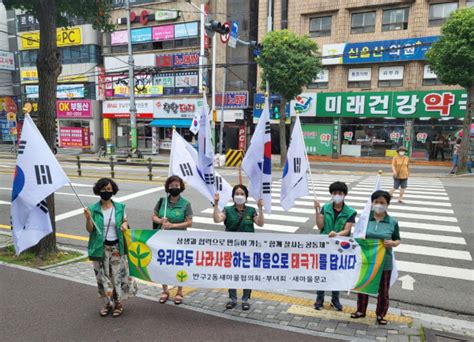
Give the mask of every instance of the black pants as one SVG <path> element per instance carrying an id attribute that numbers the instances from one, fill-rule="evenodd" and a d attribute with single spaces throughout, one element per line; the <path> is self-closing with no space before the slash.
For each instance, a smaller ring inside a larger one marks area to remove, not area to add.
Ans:
<path id="1" fill-rule="evenodd" d="M 317 300 L 319 299 L 324 300 L 325 292 L 326 291 L 317 291 Z M 332 291 L 332 299 L 339 299 L 340 292 L 338 291 Z"/>
<path id="2" fill-rule="evenodd" d="M 230 299 L 235 302 L 237 301 L 237 290 L 235 289 L 230 289 L 228 290 Z M 244 289 L 243 292 L 242 301 L 248 301 L 249 298 L 250 300 L 251 294 L 251 290 L 249 289 Z"/>

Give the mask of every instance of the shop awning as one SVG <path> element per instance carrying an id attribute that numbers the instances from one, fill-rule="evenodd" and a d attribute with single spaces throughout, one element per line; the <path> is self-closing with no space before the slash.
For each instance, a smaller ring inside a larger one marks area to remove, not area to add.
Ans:
<path id="1" fill-rule="evenodd" d="M 175 126 L 177 128 L 187 128 L 191 127 L 192 119 L 167 119 L 163 118 L 165 119 L 156 119 L 152 121 L 149 125 L 149 126 L 156 127 L 164 127 L 166 128 Z"/>

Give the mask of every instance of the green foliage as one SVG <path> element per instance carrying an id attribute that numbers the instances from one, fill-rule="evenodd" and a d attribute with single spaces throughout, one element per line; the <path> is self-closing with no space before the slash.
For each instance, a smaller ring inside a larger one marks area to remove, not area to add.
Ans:
<path id="1" fill-rule="evenodd" d="M 39 258 L 33 253 L 29 251 L 25 251 L 17 256 L 13 245 L 10 245 L 0 250 L 0 261 L 15 264 L 36 268 L 42 267 L 66 261 L 77 258 L 82 256 L 82 254 L 78 252 L 70 251 L 59 251 L 56 253 L 48 255 L 46 258 Z"/>
<path id="2" fill-rule="evenodd" d="M 426 57 L 430 67 L 444 84 L 455 85 L 459 85 L 465 88 L 468 88 L 474 85 L 474 7 L 457 10 L 452 13 L 449 19 L 443 26 L 441 30 L 442 34 L 440 40 L 434 43 L 431 49 L 427 52 Z"/>
<path id="3" fill-rule="evenodd" d="M 261 53 L 256 59 L 258 64 L 263 70 L 263 79 L 269 81 L 271 92 L 279 94 L 288 100 L 290 100 L 301 93 L 303 88 L 313 80 L 321 70 L 321 61 L 317 54 L 318 48 L 316 43 L 306 36 L 300 37 L 287 30 L 281 30 L 277 31 L 272 31 L 266 34 L 262 42 L 263 46 Z"/>
<path id="4" fill-rule="evenodd" d="M 58 14 L 56 19 L 58 27 L 67 27 L 72 25 L 72 18 L 81 18 L 92 24 L 95 29 L 109 32 L 114 30 L 116 26 L 111 23 L 111 18 L 110 13 L 112 4 L 111 0 L 57 0 L 56 5 L 58 10 Z M 36 16 L 37 18 L 37 7 L 39 0 L 4 0 L 3 2 L 7 9 L 20 9 Z"/>

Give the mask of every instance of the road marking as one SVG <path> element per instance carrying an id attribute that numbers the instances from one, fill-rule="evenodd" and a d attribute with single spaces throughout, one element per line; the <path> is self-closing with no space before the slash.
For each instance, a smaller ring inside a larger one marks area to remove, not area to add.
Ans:
<path id="1" fill-rule="evenodd" d="M 441 248 L 429 247 L 416 245 L 400 244 L 396 249 L 396 253 L 404 253 L 430 256 L 447 258 L 461 260 L 465 260 L 472 261 L 471 254 L 467 251 L 461 251 L 449 249 Z"/>
<path id="2" fill-rule="evenodd" d="M 474 270 L 470 269 L 458 268 L 453 267 L 436 265 L 404 261 L 396 260 L 398 272 L 399 271 L 411 273 L 415 273 L 429 275 L 433 276 L 450 278 L 463 280 L 474 281 Z"/>
<path id="3" fill-rule="evenodd" d="M 260 226 L 255 225 L 255 229 L 257 230 L 276 231 L 286 233 L 292 233 L 296 232 L 299 228 L 300 227 L 273 224 L 269 224 L 265 223 L 263 227 L 258 227 Z M 193 224 L 196 223 L 200 223 L 208 225 L 218 226 L 222 228 L 223 231 L 224 229 L 224 225 L 220 223 L 218 224 L 214 223 L 213 219 L 207 217 L 193 216 Z"/>
<path id="4" fill-rule="evenodd" d="M 465 239 L 461 237 L 457 237 L 441 235 L 426 234 L 414 233 L 402 231 L 401 233 L 401 237 L 403 240 L 406 239 L 418 240 L 445 243 L 458 244 L 462 245 L 466 245 L 466 243 Z"/>
<path id="5" fill-rule="evenodd" d="M 0 200 L 0 205 L 11 205 L 11 202 Z"/>
<path id="6" fill-rule="evenodd" d="M 456 217 L 437 216 L 433 215 L 424 215 L 416 213 L 412 213 L 398 212 L 400 211 L 393 212 L 389 207 L 389 213 L 394 215 L 394 217 L 399 218 L 408 218 L 420 220 L 428 220 L 446 222 L 458 222 Z"/>
<path id="7" fill-rule="evenodd" d="M 57 195 L 74 196 L 76 195 L 74 193 L 56 192 L 53 194 Z M 79 194 L 80 197 L 96 198 L 99 196 L 93 195 L 83 194 Z M 11 191 L 12 189 L 13 188 L 4 187 L 0 187 L 0 190 Z"/>
<path id="8" fill-rule="evenodd" d="M 399 225 L 402 229 L 403 231 L 403 228 L 410 228 L 426 230 L 442 231 L 443 232 L 461 233 L 462 232 L 459 226 L 439 225 L 437 224 L 427 223 L 411 222 L 405 221 L 398 221 Z"/>
<path id="9" fill-rule="evenodd" d="M 425 200 L 424 204 L 428 204 L 432 201 L 449 201 L 449 197 L 447 196 L 443 197 L 439 197 L 419 195 L 405 194 L 403 199 L 409 198 L 430 200 L 429 202 Z M 361 193 L 358 195 L 364 195 L 366 196 L 362 197 L 353 196 L 354 192 L 349 192 L 348 198 L 353 199 L 357 198 L 360 199 L 367 200 L 372 193 L 373 192 L 367 192 Z M 328 195 L 325 194 L 321 197 L 322 192 L 316 192 L 318 199 Z M 279 193 L 272 192 L 272 197 L 280 197 Z M 305 196 L 304 195 L 303 199 L 314 199 L 314 197 L 312 196 Z M 312 195 L 313 193 L 311 190 L 310 193 Z M 325 197 L 328 198 L 330 197 Z"/>
<path id="10" fill-rule="evenodd" d="M 401 288 L 402 286 L 402 289 L 414 291 L 414 283 L 416 282 L 414 278 L 407 274 L 407 275 L 404 276 L 397 279 L 402 282 Z"/>
<path id="11" fill-rule="evenodd" d="M 265 219 L 272 220 L 285 221 L 292 222 L 305 223 L 308 219 L 307 217 L 291 216 L 285 215 L 269 214 L 265 214 Z M 209 214 L 213 214 L 213 210 L 214 209 L 210 208 L 202 211 L 201 213 Z"/>
<path id="12" fill-rule="evenodd" d="M 56 236 L 62 238 L 75 240 L 82 241 L 86 241 L 86 242 L 90 239 L 87 237 L 63 233 L 56 232 Z M 11 226 L 10 225 L 6 225 L 0 224 L 0 228 L 3 229 L 7 230 L 11 230 Z"/>
<path id="13" fill-rule="evenodd" d="M 444 192 L 446 191 L 444 187 L 442 186 L 437 187 L 419 186 L 408 186 L 407 191 L 412 190 L 421 191 Z M 373 185 L 367 185 L 367 186 L 359 184 L 352 188 L 354 190 L 373 190 Z M 382 189 L 383 188 L 392 188 L 393 184 L 391 185 L 385 184 L 381 184 Z"/>

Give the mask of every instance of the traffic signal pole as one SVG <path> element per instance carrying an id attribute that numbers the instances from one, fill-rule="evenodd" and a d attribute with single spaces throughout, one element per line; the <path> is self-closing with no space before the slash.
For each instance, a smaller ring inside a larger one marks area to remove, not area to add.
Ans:
<path id="1" fill-rule="evenodd" d="M 127 13 L 127 21 L 128 43 L 128 48 L 129 80 L 129 97 L 130 105 L 129 105 L 131 133 L 131 147 L 133 155 L 137 149 L 137 133 L 136 112 L 137 112 L 136 108 L 134 92 L 134 60 L 133 55 L 131 33 L 130 8 L 130 4 L 129 0 L 125 0 L 126 7 Z"/>

